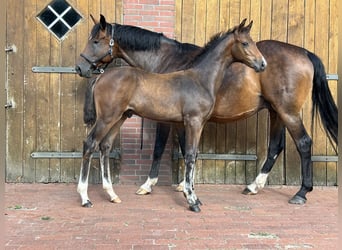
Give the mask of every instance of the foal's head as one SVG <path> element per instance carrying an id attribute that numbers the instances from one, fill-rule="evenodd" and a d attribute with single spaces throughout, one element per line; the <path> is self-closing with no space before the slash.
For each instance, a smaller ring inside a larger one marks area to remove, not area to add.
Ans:
<path id="1" fill-rule="evenodd" d="M 249 25 L 245 26 L 246 18 L 240 24 L 231 30 L 234 35 L 235 41 L 232 48 L 232 55 L 234 59 L 243 63 L 253 68 L 258 72 L 265 70 L 267 63 L 260 51 L 258 49 L 255 43 L 250 36 L 250 30 L 254 21 L 250 21 Z"/>
<path id="2" fill-rule="evenodd" d="M 114 28 L 115 24 L 110 24 L 106 22 L 105 17 L 101 15 L 99 23 L 91 16 L 94 23 L 92 30 L 85 48 L 81 54 L 77 62 L 75 69 L 78 74 L 83 77 L 91 77 L 92 71 L 103 66 L 111 63 L 114 58 L 120 57 L 120 49 L 118 45 L 114 40 Z"/>

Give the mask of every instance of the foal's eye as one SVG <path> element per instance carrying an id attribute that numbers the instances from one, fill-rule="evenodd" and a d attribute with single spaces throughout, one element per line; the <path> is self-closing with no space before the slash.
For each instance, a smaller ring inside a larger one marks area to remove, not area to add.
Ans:
<path id="1" fill-rule="evenodd" d="M 98 40 L 94 40 L 93 42 L 94 44 L 98 44 L 100 42 Z"/>
<path id="2" fill-rule="evenodd" d="M 242 42 L 243 47 L 246 47 L 250 44 L 248 42 Z"/>

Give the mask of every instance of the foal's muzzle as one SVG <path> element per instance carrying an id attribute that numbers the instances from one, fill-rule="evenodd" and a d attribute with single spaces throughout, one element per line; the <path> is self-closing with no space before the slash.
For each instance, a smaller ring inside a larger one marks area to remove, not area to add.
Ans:
<path id="1" fill-rule="evenodd" d="M 261 72 L 265 70 L 267 66 L 267 63 L 264 57 L 262 57 L 262 59 L 255 62 L 254 65 L 254 70 L 257 72 Z"/>

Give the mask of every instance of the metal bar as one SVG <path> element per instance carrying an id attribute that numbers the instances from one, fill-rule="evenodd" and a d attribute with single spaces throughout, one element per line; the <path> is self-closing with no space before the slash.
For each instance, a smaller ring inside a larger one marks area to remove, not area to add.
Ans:
<path id="1" fill-rule="evenodd" d="M 327 80 L 338 80 L 338 74 L 327 74 L 326 77 Z"/>
<path id="2" fill-rule="evenodd" d="M 32 72 L 37 73 L 76 73 L 75 68 L 73 67 L 63 67 L 45 66 L 35 66 L 33 67 L 32 68 Z"/>
<path id="3" fill-rule="evenodd" d="M 32 68 L 32 72 L 37 73 L 76 73 L 75 68 L 73 67 L 67 67 L 49 66 L 35 66 L 33 67 Z M 336 74 L 327 74 L 326 77 L 327 80 L 338 80 L 338 75 Z M 101 73 L 95 70 L 93 73 L 96 74 L 98 74 Z M 8 50 L 10 50 L 9 47 Z M 6 50 L 7 52 L 7 49 Z"/>
<path id="4" fill-rule="evenodd" d="M 59 158 L 61 159 L 72 158 L 82 158 L 82 153 L 80 152 L 32 152 L 31 155 L 32 158 L 37 159 Z M 119 159 L 120 159 L 120 151 L 118 150 L 111 152 L 109 156 L 110 158 Z M 93 158 L 99 158 L 99 154 L 100 153 L 96 152 L 93 154 Z"/>
<path id="5" fill-rule="evenodd" d="M 322 156 L 314 155 L 316 156 L 312 156 L 311 159 L 314 162 L 338 162 L 338 156 Z"/>
<path id="6" fill-rule="evenodd" d="M 253 161 L 257 160 L 257 156 L 252 154 L 198 154 L 197 159 L 202 160 L 239 160 L 244 161 L 242 160 L 249 161 Z M 173 154 L 173 160 L 182 159 L 183 157 L 181 153 L 177 152 Z"/>
<path id="7" fill-rule="evenodd" d="M 74 67 L 63 67 L 45 66 L 36 66 L 32 67 L 32 72 L 37 73 L 69 73 L 76 74 L 76 71 Z M 93 74 L 101 74 L 100 70 L 97 69 L 93 71 Z"/>

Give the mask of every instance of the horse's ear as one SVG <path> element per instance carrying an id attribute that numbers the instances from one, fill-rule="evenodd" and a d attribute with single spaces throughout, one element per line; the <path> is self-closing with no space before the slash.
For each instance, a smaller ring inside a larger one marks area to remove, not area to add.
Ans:
<path id="1" fill-rule="evenodd" d="M 101 30 L 105 30 L 106 29 L 106 25 L 107 25 L 105 17 L 101 14 L 100 17 L 100 26 Z"/>
<path id="2" fill-rule="evenodd" d="M 93 16 L 91 13 L 90 16 L 91 18 L 94 23 L 95 24 L 99 23 L 98 22 Z"/>

